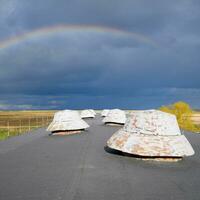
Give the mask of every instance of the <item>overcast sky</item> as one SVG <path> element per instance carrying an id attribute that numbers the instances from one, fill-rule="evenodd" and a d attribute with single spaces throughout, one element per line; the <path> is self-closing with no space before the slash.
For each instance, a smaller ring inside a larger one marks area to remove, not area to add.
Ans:
<path id="1" fill-rule="evenodd" d="M 200 25 L 200 0 L 170 0 L 166 1 L 154 0 L 57 0 L 0 0 L 0 109 L 49 109 L 82 108 L 90 107 L 97 108 L 147 108 L 158 107 L 164 104 L 169 104 L 178 100 L 188 101 L 194 108 L 200 108 Z M 81 25 L 82 29 L 69 29 L 61 31 L 51 31 L 24 38 L 20 37 L 27 33 L 36 31 L 47 27 L 51 30 L 58 25 L 66 26 L 75 25 Z M 98 31 L 94 28 L 88 31 L 83 28 L 87 25 L 93 27 L 101 27 L 102 31 Z M 105 31 L 111 28 L 119 31 Z M 11 42 L 17 37 L 19 42 Z"/>

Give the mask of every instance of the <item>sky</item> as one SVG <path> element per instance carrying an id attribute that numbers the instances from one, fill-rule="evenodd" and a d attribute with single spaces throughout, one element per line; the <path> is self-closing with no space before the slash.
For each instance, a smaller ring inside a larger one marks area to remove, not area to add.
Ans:
<path id="1" fill-rule="evenodd" d="M 194 108 L 200 108 L 200 28 L 199 24 L 200 18 L 200 0 L 170 0 L 166 1 L 154 0 L 65 0 L 0 0 L 0 110 L 19 109 L 76 109 L 91 108 L 98 109 L 109 108 L 142 109 L 158 108 L 163 105 L 167 105 L 180 100 L 188 102 Z"/>

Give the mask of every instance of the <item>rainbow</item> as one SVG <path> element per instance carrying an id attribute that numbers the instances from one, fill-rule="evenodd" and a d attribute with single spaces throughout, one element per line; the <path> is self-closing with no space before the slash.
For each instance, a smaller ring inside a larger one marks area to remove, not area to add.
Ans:
<path id="1" fill-rule="evenodd" d="M 11 47 L 14 45 L 20 44 L 22 42 L 30 39 L 39 37 L 44 36 L 50 34 L 66 32 L 71 31 L 93 32 L 102 33 L 109 33 L 114 34 L 127 36 L 135 39 L 153 46 L 157 47 L 158 45 L 155 41 L 141 34 L 136 33 L 122 30 L 120 29 L 107 27 L 103 26 L 89 25 L 55 25 L 53 26 L 40 28 L 32 31 L 28 32 L 12 37 L 8 38 L 4 40 L 0 41 L 0 49 L 3 49 Z"/>

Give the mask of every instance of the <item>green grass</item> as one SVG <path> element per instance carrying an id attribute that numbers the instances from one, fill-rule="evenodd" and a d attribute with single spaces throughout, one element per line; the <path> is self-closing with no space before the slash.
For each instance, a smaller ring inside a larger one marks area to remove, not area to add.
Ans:
<path id="1" fill-rule="evenodd" d="M 0 140 L 6 140 L 4 139 L 8 138 L 8 134 L 6 130 L 0 130 Z"/>
<path id="2" fill-rule="evenodd" d="M 0 130 L 0 141 L 3 140 L 7 139 L 14 136 L 18 136 L 29 132 L 30 130 L 27 128 L 22 128 L 19 132 L 19 129 L 17 128 L 15 129 L 10 129 L 9 134 L 7 130 L 1 129 Z M 31 130 L 35 129 L 37 128 L 33 128 Z"/>

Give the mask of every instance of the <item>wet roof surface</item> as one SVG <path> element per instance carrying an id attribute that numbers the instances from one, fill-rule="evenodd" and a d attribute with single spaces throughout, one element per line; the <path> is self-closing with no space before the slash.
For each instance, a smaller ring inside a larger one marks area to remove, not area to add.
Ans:
<path id="1" fill-rule="evenodd" d="M 1 166 L 0 175 L 0 199 L 5 200 L 17 200 L 21 199 L 36 200 L 55 200 L 59 199 L 76 200 L 105 200 L 110 199 L 120 200 L 133 199 L 142 200 L 146 199 L 151 200 L 187 199 L 200 200 L 200 135 L 196 134 L 186 133 L 186 136 L 195 150 L 195 156 L 187 157 L 182 161 L 175 163 L 167 163 L 138 160 L 132 157 L 126 157 L 115 152 L 110 152 L 105 148 L 106 142 L 119 127 L 111 127 L 102 124 L 102 118 L 98 116 L 94 119 L 85 120 L 92 126 L 87 131 L 80 134 L 68 136 L 49 136 L 45 129 L 39 129 L 32 133 L 5 141 L 0 143 L 0 162 Z"/>

